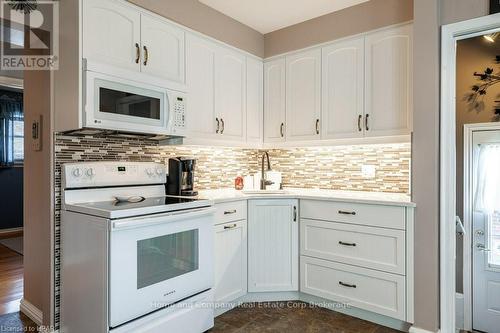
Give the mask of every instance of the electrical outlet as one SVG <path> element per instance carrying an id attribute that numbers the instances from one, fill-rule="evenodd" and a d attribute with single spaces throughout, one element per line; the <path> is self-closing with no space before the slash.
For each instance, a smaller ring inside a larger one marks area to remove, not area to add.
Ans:
<path id="1" fill-rule="evenodd" d="M 362 175 L 363 178 L 370 179 L 374 179 L 376 176 L 376 169 L 375 165 L 362 165 L 361 171 Z"/>

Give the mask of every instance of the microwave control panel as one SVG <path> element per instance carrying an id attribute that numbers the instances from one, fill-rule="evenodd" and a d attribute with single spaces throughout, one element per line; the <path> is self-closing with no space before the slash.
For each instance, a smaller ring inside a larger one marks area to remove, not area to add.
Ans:
<path id="1" fill-rule="evenodd" d="M 186 97 L 182 96 L 176 96 L 173 104 L 174 116 L 174 127 L 180 129 L 185 129 L 186 125 Z"/>

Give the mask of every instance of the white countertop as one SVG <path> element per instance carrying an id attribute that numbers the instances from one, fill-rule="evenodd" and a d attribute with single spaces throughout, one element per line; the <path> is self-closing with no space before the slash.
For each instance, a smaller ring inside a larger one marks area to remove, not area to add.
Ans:
<path id="1" fill-rule="evenodd" d="M 199 198 L 211 200 L 217 203 L 251 199 L 263 199 L 267 198 L 271 199 L 286 198 L 326 200 L 373 204 L 389 205 L 400 206 L 415 207 L 415 205 L 411 200 L 410 196 L 404 194 L 379 192 L 345 191 L 334 190 L 314 189 L 292 188 L 285 188 L 282 193 L 246 194 L 241 191 L 233 190 L 235 189 L 227 189 L 205 190 L 199 192 Z"/>

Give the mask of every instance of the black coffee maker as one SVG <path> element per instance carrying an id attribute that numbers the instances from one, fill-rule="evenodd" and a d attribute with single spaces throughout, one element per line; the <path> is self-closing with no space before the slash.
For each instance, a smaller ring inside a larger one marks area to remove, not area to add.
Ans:
<path id="1" fill-rule="evenodd" d="M 178 157 L 169 159 L 168 177 L 166 187 L 167 193 L 168 195 L 183 196 L 195 196 L 199 193 L 194 190 L 194 176 L 196 161 L 195 159 L 183 157 Z"/>

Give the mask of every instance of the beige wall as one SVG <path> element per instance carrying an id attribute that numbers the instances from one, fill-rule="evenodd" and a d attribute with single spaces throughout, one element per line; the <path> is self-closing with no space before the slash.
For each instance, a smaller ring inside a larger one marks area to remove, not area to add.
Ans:
<path id="1" fill-rule="evenodd" d="M 387 26 L 412 20 L 413 16 L 413 0 L 372 0 L 367 2 L 313 19 L 269 33 L 265 35 L 265 57 L 269 57 L 275 55 L 321 43 L 364 32 Z"/>
<path id="2" fill-rule="evenodd" d="M 456 112 L 456 135 L 457 157 L 456 164 L 457 170 L 457 214 L 463 219 L 463 135 L 463 128 L 464 124 L 480 123 L 497 121 L 493 111 L 500 92 L 500 86 L 493 86 L 481 101 L 484 102 L 484 109 L 481 111 L 471 108 L 465 99 L 470 92 L 473 85 L 478 83 L 478 79 L 472 75 L 475 72 L 481 72 L 487 67 L 499 68 L 494 62 L 496 55 L 500 54 L 500 45 L 497 43 L 489 43 L 481 36 L 457 42 L 457 81 L 456 94 L 457 98 L 456 103 L 457 107 Z M 463 239 L 459 235 L 457 238 L 457 292 L 463 292 Z"/>
<path id="3" fill-rule="evenodd" d="M 50 73 L 43 71 L 26 71 L 24 81 L 25 142 L 24 181 L 24 298 L 42 311 L 45 326 L 50 324 L 51 294 L 51 279 L 52 273 L 51 266 L 52 262 L 51 227 L 53 218 L 52 201 L 53 188 L 52 183 L 52 143 L 50 105 Z M 42 114 L 42 151 L 33 152 L 31 137 L 31 122 Z"/>
<path id="4" fill-rule="evenodd" d="M 234 46 L 247 51 L 260 57 L 264 57 L 264 39 L 262 34 L 215 10 L 203 4 L 197 0 L 128 0 L 131 2 L 172 20 L 183 25 Z"/>

